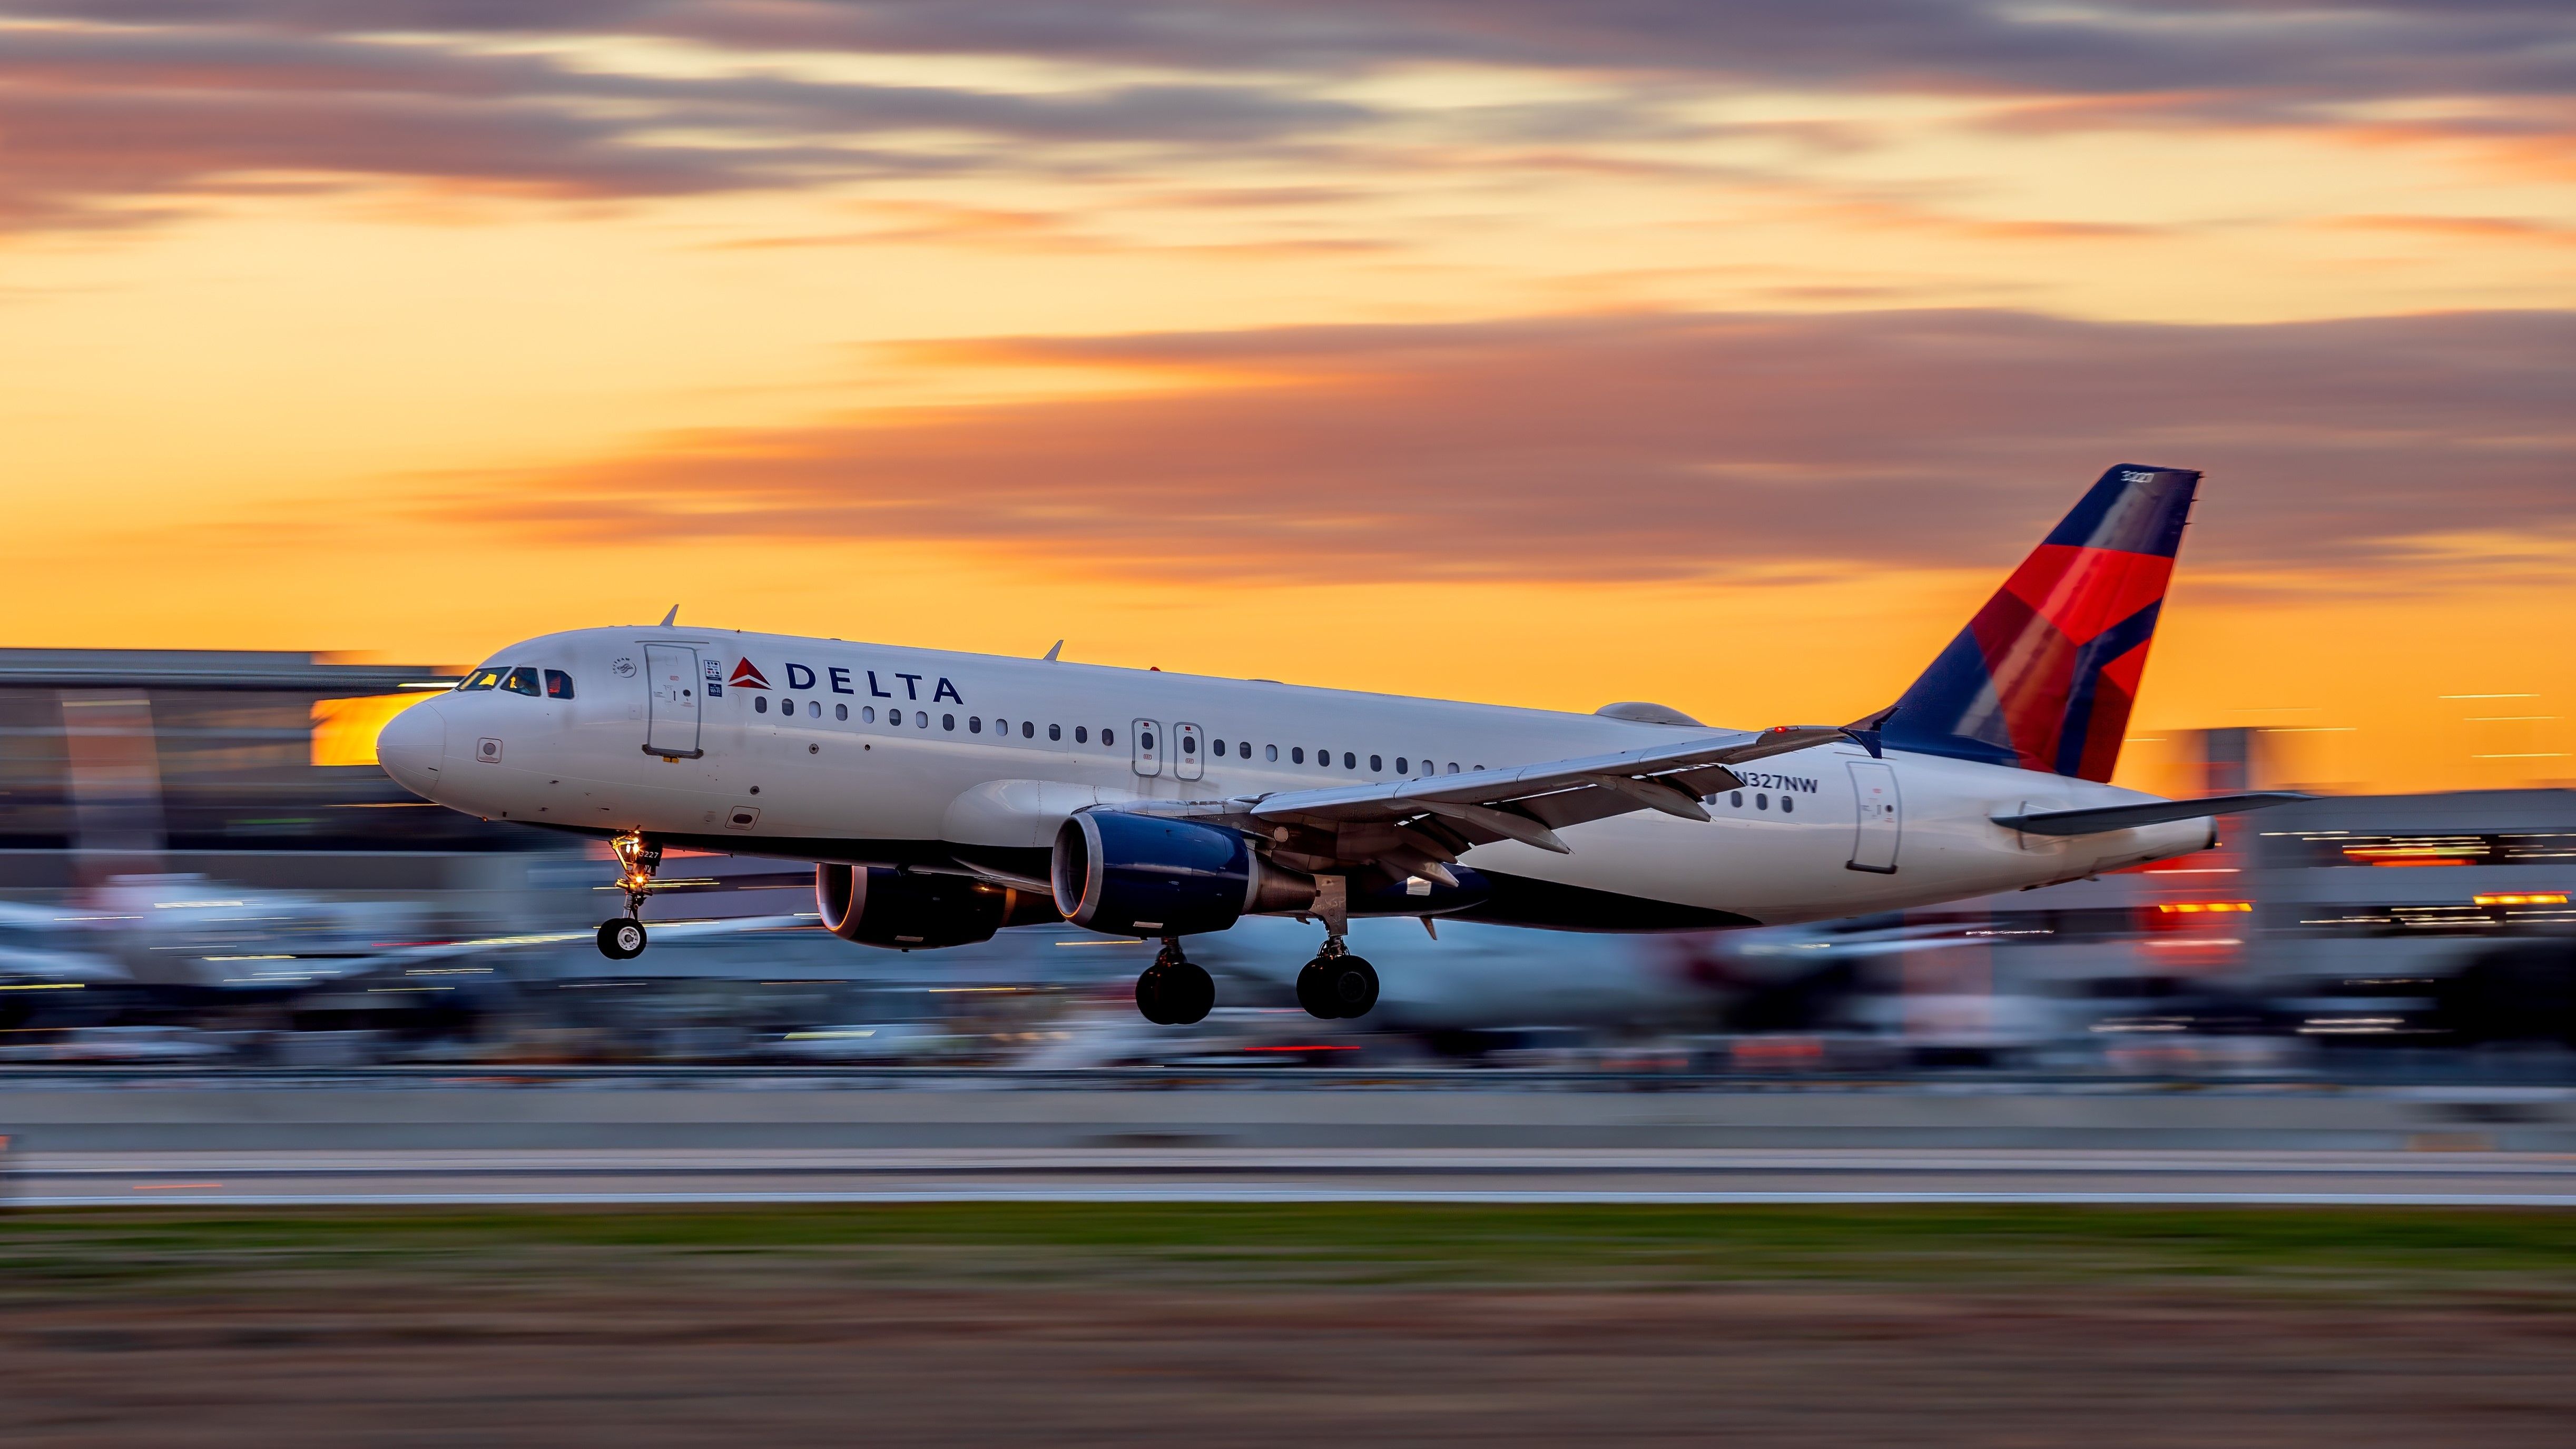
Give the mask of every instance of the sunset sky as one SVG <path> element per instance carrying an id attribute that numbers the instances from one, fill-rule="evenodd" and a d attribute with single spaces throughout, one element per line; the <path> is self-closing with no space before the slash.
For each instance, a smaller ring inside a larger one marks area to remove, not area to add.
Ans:
<path id="1" fill-rule="evenodd" d="M 548 629 L 659 618 L 950 647 L 1084 660 L 1578 709 L 1651 698 L 1730 725 L 1846 720 L 1891 699 L 2104 466 L 2131 461 L 2208 471 L 2133 733 L 2140 782 L 2176 729 L 2260 726 L 2296 782 L 2394 790 L 2576 779 L 2576 15 L 2566 0 L 2399 4 L 1696 3 L 947 0 L 0 2 L 0 458 L 10 645 L 324 649 L 457 663 Z"/>

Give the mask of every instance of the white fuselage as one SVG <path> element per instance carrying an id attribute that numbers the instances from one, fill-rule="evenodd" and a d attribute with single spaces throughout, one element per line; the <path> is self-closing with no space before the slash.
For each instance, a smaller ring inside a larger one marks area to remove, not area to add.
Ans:
<path id="1" fill-rule="evenodd" d="M 444 693 L 397 717 L 379 745 L 388 772 L 422 796 L 480 816 L 610 835 L 633 832 L 747 854 L 897 864 L 944 848 L 1042 850 L 1070 809 L 1135 799 L 1210 800 L 1540 762 L 1660 745 L 1720 730 L 1566 713 L 787 636 L 665 628 L 579 630 L 536 638 L 496 654 L 487 668 L 559 671 L 570 680 L 570 699 L 492 689 Z M 1707 823 L 1645 809 L 1564 829 L 1569 856 L 1510 841 L 1473 848 L 1460 862 L 1484 873 L 1582 888 L 1638 904 L 1637 929 L 1664 926 L 1652 906 L 1684 906 L 1772 925 L 1899 908 L 2058 881 L 2201 848 L 2211 839 L 2205 819 L 2069 838 L 2026 837 L 1989 817 L 2137 802 L 2154 797 L 2069 777 L 1889 750 L 1896 812 L 1863 827 L 1858 780 L 1879 779 L 1861 747 L 1837 742 L 1744 766 L 1745 790 L 1710 797 Z M 1891 870 L 1853 868 L 1860 857 L 1893 860 Z"/>

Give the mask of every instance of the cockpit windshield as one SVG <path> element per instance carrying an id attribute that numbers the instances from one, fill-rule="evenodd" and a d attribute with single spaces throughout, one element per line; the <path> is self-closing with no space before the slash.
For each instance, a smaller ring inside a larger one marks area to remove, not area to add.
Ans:
<path id="1" fill-rule="evenodd" d="M 467 692 L 494 689 L 503 679 L 503 670 L 487 668 L 474 671 L 468 678 L 457 686 L 459 692 Z"/>
<path id="2" fill-rule="evenodd" d="M 541 695 L 538 670 L 532 667 L 520 666 L 510 670 L 501 687 L 508 691 L 532 697 Z"/>
<path id="3" fill-rule="evenodd" d="M 574 684 L 571 676 L 565 671 L 547 668 L 544 672 L 545 694 L 549 699 L 568 700 L 574 698 Z"/>

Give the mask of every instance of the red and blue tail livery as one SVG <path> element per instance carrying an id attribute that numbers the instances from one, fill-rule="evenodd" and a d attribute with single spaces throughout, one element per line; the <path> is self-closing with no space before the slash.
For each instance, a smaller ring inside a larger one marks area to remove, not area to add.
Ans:
<path id="1" fill-rule="evenodd" d="M 2201 473 L 2191 470 L 2121 465 L 2107 472 L 1890 710 L 1875 721 L 1884 746 L 2106 782 L 2113 771 Z"/>

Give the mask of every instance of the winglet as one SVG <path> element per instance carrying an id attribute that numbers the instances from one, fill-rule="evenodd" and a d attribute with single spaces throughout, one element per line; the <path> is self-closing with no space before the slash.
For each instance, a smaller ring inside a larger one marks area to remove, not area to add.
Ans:
<path id="1" fill-rule="evenodd" d="M 1042 662 L 1057 662 L 1060 651 L 1065 641 L 1059 638 L 1045 653 L 1042 657 Z"/>
<path id="2" fill-rule="evenodd" d="M 660 627 L 669 628 L 675 625 L 677 610 L 678 605 L 674 604 L 661 622 Z"/>

